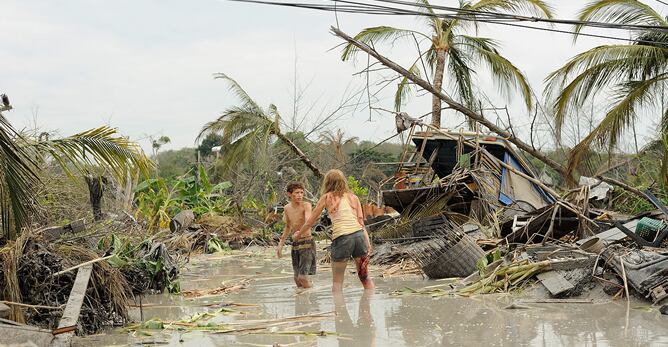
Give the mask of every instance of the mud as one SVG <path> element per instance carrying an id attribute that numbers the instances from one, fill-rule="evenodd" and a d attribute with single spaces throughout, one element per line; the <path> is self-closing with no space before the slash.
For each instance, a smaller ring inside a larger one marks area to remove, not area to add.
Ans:
<path id="1" fill-rule="evenodd" d="M 378 270 L 371 272 L 377 287 L 374 293 L 363 292 L 354 273 L 354 266 L 349 266 L 343 297 L 333 297 L 331 291 L 331 275 L 327 265 L 320 265 L 313 289 L 300 293 L 295 291 L 288 257 L 278 260 L 272 257 L 272 250 L 257 250 L 252 252 L 204 256 L 194 259 L 182 273 L 182 289 L 202 289 L 213 288 L 245 278 L 252 280 L 246 289 L 221 296 L 187 300 L 179 296 L 160 295 L 143 297 L 143 315 L 145 320 L 155 317 L 165 320 L 175 320 L 214 309 L 205 305 L 226 302 L 258 305 L 233 308 L 238 312 L 211 318 L 214 323 L 290 317 L 320 312 L 337 312 L 323 320 L 316 320 L 289 327 L 294 335 L 278 335 L 283 329 L 279 327 L 266 333 L 225 334 L 197 331 L 156 331 L 128 332 L 120 328 L 100 335 L 75 339 L 74 346 L 134 345 L 207 346 L 503 346 L 668 346 L 668 318 L 643 302 L 613 301 L 606 295 L 592 304 L 522 304 L 519 309 L 505 309 L 519 297 L 515 295 L 489 296 L 484 298 L 434 298 L 425 295 L 393 296 L 391 292 L 404 287 L 420 288 L 440 283 L 415 277 L 378 278 Z M 134 308 L 132 314 L 136 320 L 140 319 L 139 308 Z M 314 336 L 321 331 L 337 333 L 329 336 Z M 303 335 L 303 331 L 314 332 L 311 336 Z"/>

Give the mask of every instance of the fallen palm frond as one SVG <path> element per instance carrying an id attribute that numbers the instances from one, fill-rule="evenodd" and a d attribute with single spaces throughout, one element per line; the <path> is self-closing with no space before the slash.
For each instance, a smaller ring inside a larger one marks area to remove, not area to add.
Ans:
<path id="1" fill-rule="evenodd" d="M 133 332 L 148 330 L 168 330 L 205 331 L 222 334 L 239 333 L 269 334 L 288 335 L 295 335 L 320 336 L 334 335 L 334 332 L 320 331 L 278 330 L 279 327 L 288 326 L 325 319 L 334 316 L 334 311 L 329 312 L 315 313 L 305 315 L 288 317 L 275 319 L 253 320 L 231 322 L 225 323 L 203 322 L 191 321 L 192 317 L 183 320 L 175 321 L 163 321 L 159 319 L 154 319 L 138 324 L 131 325 L 125 328 Z M 207 313 L 198 315 L 204 317 Z"/>
<path id="2" fill-rule="evenodd" d="M 521 260 L 508 265 L 503 265 L 498 267 L 490 274 L 475 282 L 457 290 L 458 294 L 463 295 L 486 294 L 498 292 L 508 292 L 512 290 L 520 288 L 530 280 L 534 276 L 538 274 L 552 269 L 561 264 L 565 264 L 573 261 L 577 259 L 564 258 L 562 259 L 550 259 L 537 262 L 530 262 L 527 260 Z"/>
<path id="3" fill-rule="evenodd" d="M 242 280 L 228 284 L 224 284 L 221 286 L 216 288 L 197 290 L 199 289 L 185 290 L 180 293 L 185 297 L 189 299 L 207 297 L 224 295 L 241 290 L 246 289 L 247 285 L 252 281 L 249 279 L 242 279 Z"/>
<path id="4" fill-rule="evenodd" d="M 11 245 L 0 249 L 0 259 L 2 263 L 0 270 L 0 281 L 3 285 L 4 289 L 0 294 L 8 301 L 21 303 L 22 299 L 21 290 L 18 275 L 18 269 L 21 256 L 22 257 L 29 233 L 24 233 Z M 9 315 L 10 319 L 20 323 L 25 323 L 25 317 L 22 310 L 19 306 L 13 305 Z"/>
<path id="5" fill-rule="evenodd" d="M 214 311 L 209 311 L 197 313 L 194 314 L 181 320 L 183 322 L 192 323 L 200 321 L 206 321 L 212 318 L 216 317 L 220 315 L 224 315 L 239 312 L 237 311 L 226 307 L 222 307 Z"/>

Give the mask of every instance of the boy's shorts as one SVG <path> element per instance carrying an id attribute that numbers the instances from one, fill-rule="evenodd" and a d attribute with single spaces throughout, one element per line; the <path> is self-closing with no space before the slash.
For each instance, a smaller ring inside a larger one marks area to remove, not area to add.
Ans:
<path id="1" fill-rule="evenodd" d="M 309 239 L 293 241 L 291 253 L 293 270 L 295 275 L 316 275 L 316 250 L 315 241 L 311 238 Z"/>

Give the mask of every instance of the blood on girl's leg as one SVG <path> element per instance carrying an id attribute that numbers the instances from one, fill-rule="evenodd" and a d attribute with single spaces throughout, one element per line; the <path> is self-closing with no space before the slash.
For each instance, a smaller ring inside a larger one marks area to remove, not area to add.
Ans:
<path id="1" fill-rule="evenodd" d="M 354 259 L 355 261 L 357 273 L 359 278 L 362 283 L 362 284 L 366 286 L 370 281 L 368 274 L 369 257 L 368 256 L 364 256 L 362 257 L 356 258 Z"/>

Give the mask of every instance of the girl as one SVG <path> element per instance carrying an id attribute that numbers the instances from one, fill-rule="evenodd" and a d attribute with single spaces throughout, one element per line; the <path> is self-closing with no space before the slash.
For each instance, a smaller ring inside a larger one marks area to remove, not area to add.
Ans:
<path id="1" fill-rule="evenodd" d="M 368 266 L 371 247 L 369 236 L 364 226 L 364 219 L 360 202 L 356 195 L 351 193 L 345 176 L 340 170 L 330 170 L 325 175 L 321 189 L 321 197 L 307 221 L 294 236 L 298 238 L 302 233 L 306 233 L 316 222 L 319 218 L 323 209 L 326 208 L 332 222 L 332 240 L 331 250 L 333 281 L 332 291 L 340 292 L 342 288 L 345 270 L 348 259 L 353 258 L 356 264 L 358 277 L 365 289 L 374 289 L 374 284 L 368 275 Z"/>

